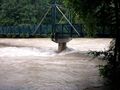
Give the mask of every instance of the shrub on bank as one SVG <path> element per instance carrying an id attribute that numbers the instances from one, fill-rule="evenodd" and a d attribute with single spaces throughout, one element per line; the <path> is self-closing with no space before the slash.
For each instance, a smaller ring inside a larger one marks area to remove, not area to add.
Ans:
<path id="1" fill-rule="evenodd" d="M 103 51 L 99 52 L 94 51 L 89 53 L 92 54 L 96 57 L 100 56 L 101 54 L 103 56 L 104 54 L 103 60 L 106 60 L 107 62 L 107 64 L 105 65 L 100 65 L 99 67 L 100 75 L 105 79 L 106 83 L 105 84 L 109 85 L 111 89 L 109 90 L 116 90 L 115 88 L 117 88 L 117 90 L 119 90 L 120 90 L 120 86 L 119 88 L 120 84 L 120 61 L 118 61 L 120 60 L 116 61 L 115 52 L 115 41 L 114 39 L 111 43 L 109 50 L 104 52 Z"/>

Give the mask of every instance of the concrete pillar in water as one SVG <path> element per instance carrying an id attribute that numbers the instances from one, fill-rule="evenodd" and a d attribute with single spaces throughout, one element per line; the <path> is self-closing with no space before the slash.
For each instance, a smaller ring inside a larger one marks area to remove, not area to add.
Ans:
<path id="1" fill-rule="evenodd" d="M 66 42 L 62 43 L 58 43 L 58 52 L 60 52 L 66 49 L 67 48 L 66 43 Z"/>

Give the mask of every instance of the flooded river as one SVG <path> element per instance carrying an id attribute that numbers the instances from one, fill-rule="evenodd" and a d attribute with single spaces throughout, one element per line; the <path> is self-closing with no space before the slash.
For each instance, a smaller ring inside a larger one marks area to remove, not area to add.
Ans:
<path id="1" fill-rule="evenodd" d="M 102 86 L 103 82 L 101 76 L 100 78 L 99 73 L 97 65 L 102 64 L 104 63 L 100 60 L 96 59 L 94 59 L 86 54 L 89 51 L 95 51 L 95 50 L 99 51 L 103 51 L 108 49 L 111 39 L 94 39 L 81 38 L 77 39 L 74 39 L 67 44 L 68 48 L 64 51 L 60 53 L 57 53 L 58 45 L 50 40 L 51 39 L 0 39 L 0 90 L 87 90 L 87 88 L 92 87 L 97 87 Z"/>

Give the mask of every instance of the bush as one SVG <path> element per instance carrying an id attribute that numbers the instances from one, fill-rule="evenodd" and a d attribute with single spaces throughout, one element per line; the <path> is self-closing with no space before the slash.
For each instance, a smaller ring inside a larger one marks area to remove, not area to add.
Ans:
<path id="1" fill-rule="evenodd" d="M 30 37 L 29 33 L 26 33 L 25 37 L 28 38 Z"/>
<path id="2" fill-rule="evenodd" d="M 110 86 L 111 88 L 111 90 L 120 90 L 120 86 L 119 88 L 120 84 L 120 77 L 119 79 L 120 75 L 120 61 L 116 61 L 115 52 L 114 54 L 115 48 L 115 41 L 114 39 L 111 43 L 110 48 L 108 51 L 102 52 L 104 51 L 98 52 L 94 51 L 89 53 L 90 54 L 92 54 L 96 57 L 101 56 L 99 55 L 104 55 L 103 60 L 106 60 L 107 62 L 107 64 L 105 65 L 100 65 L 99 67 L 100 75 L 106 80 L 106 84 Z"/>
<path id="3" fill-rule="evenodd" d="M 23 33 L 21 33 L 20 36 L 20 38 L 25 38 L 25 34 Z"/>
<path id="4" fill-rule="evenodd" d="M 16 34 L 12 34 L 11 36 L 12 38 L 16 38 Z"/>
<path id="5" fill-rule="evenodd" d="M 12 36 L 9 32 L 7 35 L 7 38 L 11 38 Z"/>

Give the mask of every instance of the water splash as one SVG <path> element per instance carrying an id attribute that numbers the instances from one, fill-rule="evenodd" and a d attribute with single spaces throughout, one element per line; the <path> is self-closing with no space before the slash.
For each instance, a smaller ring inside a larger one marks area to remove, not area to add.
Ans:
<path id="1" fill-rule="evenodd" d="M 56 50 L 49 49 L 51 48 L 45 49 L 41 48 L 27 47 L 2 47 L 4 48 L 0 48 L 0 57 L 14 57 L 27 56 L 40 56 L 44 57 L 49 56 L 53 56 L 57 54 L 55 51 Z"/>
<path id="2" fill-rule="evenodd" d="M 67 44 L 68 48 L 62 52 L 61 53 L 57 53 L 57 44 L 52 42 L 49 41 L 51 40 L 45 39 L 41 39 L 31 40 L 27 39 L 29 40 L 23 40 L 19 39 L 21 40 L 15 39 L 17 40 L 6 40 L 8 41 L 3 40 L 0 42 L 4 44 L 0 47 L 0 57 L 17 57 L 28 56 L 32 56 L 49 57 L 59 55 L 65 55 L 67 54 L 80 52 L 85 53 L 89 51 L 104 51 L 108 49 L 109 43 L 112 40 L 110 39 L 106 40 L 102 39 L 75 39 L 70 42 Z M 7 46 L 4 46 L 5 45 Z"/>

